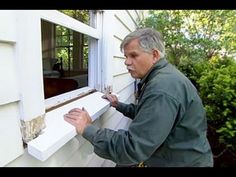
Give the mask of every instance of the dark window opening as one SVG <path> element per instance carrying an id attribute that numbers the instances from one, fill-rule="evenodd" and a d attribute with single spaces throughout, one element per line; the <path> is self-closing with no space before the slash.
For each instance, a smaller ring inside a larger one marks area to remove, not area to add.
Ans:
<path id="1" fill-rule="evenodd" d="M 84 34 L 71 30 L 71 29 L 42 20 L 41 22 L 42 38 L 42 51 L 43 69 L 44 91 L 45 99 L 87 86 L 88 86 L 88 36 Z"/>

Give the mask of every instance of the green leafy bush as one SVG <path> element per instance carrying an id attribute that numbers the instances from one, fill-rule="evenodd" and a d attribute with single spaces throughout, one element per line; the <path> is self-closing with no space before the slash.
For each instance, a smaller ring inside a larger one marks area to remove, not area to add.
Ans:
<path id="1" fill-rule="evenodd" d="M 229 147 L 236 148 L 236 142 L 235 144 L 236 138 L 236 63 L 231 59 L 227 59 L 224 61 L 218 60 L 218 61 L 211 63 L 211 70 L 205 70 L 200 78 L 197 82 L 199 85 L 200 89 L 199 89 L 201 97 L 205 106 L 206 111 L 209 124 L 215 127 L 220 136 L 220 142 L 225 144 Z"/>

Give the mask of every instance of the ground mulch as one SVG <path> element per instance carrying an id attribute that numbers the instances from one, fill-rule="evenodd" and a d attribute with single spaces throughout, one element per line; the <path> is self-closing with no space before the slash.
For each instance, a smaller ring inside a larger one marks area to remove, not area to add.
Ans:
<path id="1" fill-rule="evenodd" d="M 214 157 L 214 167 L 236 167 L 236 152 L 232 152 L 232 151 L 227 149 L 225 145 L 221 143 L 219 143 L 219 137 L 215 130 L 209 126 L 208 127 L 208 133 L 207 135 L 209 142 L 211 146 Z"/>

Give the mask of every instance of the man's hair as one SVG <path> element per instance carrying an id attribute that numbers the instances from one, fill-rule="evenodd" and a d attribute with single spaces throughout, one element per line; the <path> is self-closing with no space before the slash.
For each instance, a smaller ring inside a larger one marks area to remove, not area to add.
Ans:
<path id="1" fill-rule="evenodd" d="M 126 36 L 123 40 L 120 46 L 121 53 L 122 52 L 123 52 L 124 47 L 132 41 L 132 40 L 137 39 L 138 39 L 140 47 L 146 52 L 150 53 L 154 49 L 158 50 L 160 53 L 160 58 L 166 57 L 165 56 L 165 48 L 163 38 L 161 34 L 157 31 L 155 29 L 149 28 L 139 28 L 137 29 Z"/>

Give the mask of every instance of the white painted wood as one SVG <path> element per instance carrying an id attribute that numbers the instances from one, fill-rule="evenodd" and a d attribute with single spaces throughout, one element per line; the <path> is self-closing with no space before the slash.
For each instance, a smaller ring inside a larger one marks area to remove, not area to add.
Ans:
<path id="1" fill-rule="evenodd" d="M 101 39 L 97 40 L 93 38 L 89 40 L 89 61 L 88 74 L 89 72 L 88 84 L 89 86 L 96 89 L 100 91 L 102 91 L 102 81 L 103 83 L 102 70 L 104 69 L 102 65 L 102 41 Z M 91 24 L 91 26 L 95 26 L 97 30 L 98 34 L 102 36 L 103 18 L 103 11 L 100 11 L 95 14 L 93 14 L 95 13 L 90 11 L 90 17 L 92 21 Z"/>
<path id="2" fill-rule="evenodd" d="M 15 47 L 14 44 L 10 43 L 1 43 L 0 41 L 0 73 L 1 71 L 0 77 L 0 81 L 1 85 L 0 90 L 0 106 L 5 104 L 17 101 L 20 99 L 20 94 L 19 90 L 18 81 L 16 70 L 15 54 L 14 47 Z"/>
<path id="3" fill-rule="evenodd" d="M 110 160 L 105 160 L 101 165 L 101 167 L 115 167 L 116 165 L 116 163 Z"/>
<path id="4" fill-rule="evenodd" d="M 16 42 L 16 33 L 15 28 L 16 30 L 15 21 L 15 11 L 9 10 L 0 10 L 0 21 L 1 25 L 0 30 L 0 43 L 1 41 L 6 42 Z"/>
<path id="5" fill-rule="evenodd" d="M 112 107 L 108 109 L 108 111 L 107 111 L 103 114 L 99 120 L 101 123 L 101 125 L 108 124 L 108 127 L 110 123 L 112 124 L 115 122 L 111 121 L 109 120 L 112 120 L 114 116 L 118 116 L 114 114 L 119 114 L 121 118 L 124 115 L 119 112 L 115 110 L 116 109 Z M 122 95 L 126 95 L 123 93 L 125 93 L 130 96 L 125 97 L 124 100 L 120 100 L 123 102 L 128 104 L 130 103 L 134 103 L 135 99 L 134 94 L 128 94 L 128 92 L 124 92 L 120 95 L 124 94 Z"/>
<path id="6" fill-rule="evenodd" d="M 86 166 L 90 160 L 91 159 L 92 159 L 95 154 L 93 151 L 93 146 L 87 141 L 82 145 L 78 148 L 78 150 L 73 154 L 74 155 L 70 157 L 70 159 L 63 164 L 63 167 L 86 167 Z"/>
<path id="7" fill-rule="evenodd" d="M 119 93 L 119 101 L 129 104 L 127 103 L 134 103 L 135 99 L 134 92 L 134 87 L 132 82 L 130 85 L 126 87 L 121 91 Z M 103 124 L 110 119 L 113 115 L 114 114 L 118 112 L 114 109 L 116 108 L 110 107 L 101 117 L 99 120 L 101 123 L 102 124 Z"/>
<path id="8" fill-rule="evenodd" d="M 43 82 L 42 75 L 43 77 L 42 61 L 41 38 L 41 28 L 40 19 L 38 15 L 37 11 L 26 11 L 28 10 L 22 11 L 20 10 L 15 12 L 16 14 L 16 24 L 17 28 L 15 29 L 17 32 L 16 55 L 17 66 L 18 68 L 17 73 L 19 81 L 20 95 L 21 95 L 20 99 L 21 99 L 20 105 L 21 113 L 20 119 L 25 121 L 29 121 L 45 113 L 44 97 L 43 86 Z"/>
<path id="9" fill-rule="evenodd" d="M 114 34 L 113 32 L 114 36 L 115 36 L 122 40 L 123 40 L 126 35 L 130 33 L 129 29 L 128 29 L 116 18 L 115 17 L 114 24 Z"/>
<path id="10" fill-rule="evenodd" d="M 41 10 L 37 12 L 39 13 L 41 18 L 48 21 L 55 23 L 74 30 L 75 31 L 85 34 L 97 39 L 100 39 L 101 37 L 100 31 L 92 27 L 77 20 L 60 12 L 56 10 Z"/>
<path id="11" fill-rule="evenodd" d="M 135 28 L 136 30 L 136 25 L 130 17 L 128 13 L 128 10 L 117 10 L 116 13 L 117 18 L 119 18 L 119 19 L 122 23 L 126 25 L 126 28 L 128 28 L 130 32 L 134 30 Z"/>
<path id="12" fill-rule="evenodd" d="M 108 86 L 112 86 L 113 82 L 113 78 L 112 73 L 113 66 L 112 59 L 114 55 L 113 51 L 115 46 L 113 45 L 114 23 L 114 11 L 112 10 L 105 10 L 103 14 L 103 21 L 102 36 L 101 47 L 102 45 L 101 51 L 101 55 L 102 59 L 101 63 L 102 67 L 102 91 L 104 91 Z"/>
<path id="13" fill-rule="evenodd" d="M 138 28 L 138 23 L 140 19 L 139 14 L 138 16 L 137 10 L 127 10 L 127 12 L 131 18 L 132 20 L 136 25 Z"/>
<path id="14" fill-rule="evenodd" d="M 118 92 L 126 87 L 132 83 L 134 83 L 135 80 L 131 77 L 129 73 L 125 74 L 119 75 L 113 78 L 114 82 L 113 87 L 114 92 L 118 93 Z"/>
<path id="15" fill-rule="evenodd" d="M 134 99 L 134 83 L 132 83 L 130 84 L 119 92 L 119 96 L 120 96 L 119 100 L 122 102 L 130 103 L 134 101 L 135 97 Z"/>
<path id="16" fill-rule="evenodd" d="M 45 108 L 48 109 L 52 107 L 67 101 L 79 96 L 82 94 L 85 94 L 94 89 L 90 87 L 84 87 L 76 90 L 73 90 L 73 91 L 61 94 L 57 96 L 52 97 L 47 99 L 45 99 Z"/>
<path id="17" fill-rule="evenodd" d="M 94 120 L 97 118 L 109 108 L 110 104 L 109 102 L 101 97 L 104 94 L 100 92 L 96 92 L 91 94 L 76 101 L 70 103 L 52 111 L 48 112 L 45 117 L 46 127 L 43 131 L 43 133 L 33 140 L 28 143 L 28 152 L 39 160 L 44 161 L 54 153 L 60 148 L 67 142 L 76 135 L 76 131 L 75 127 L 68 123 L 64 120 L 63 115 L 73 108 L 77 107 L 81 108 L 84 107 L 89 113 L 92 119 Z"/>
<path id="18" fill-rule="evenodd" d="M 115 77 L 122 74 L 128 74 L 128 71 L 125 64 L 124 65 L 125 60 L 124 58 L 120 58 L 114 57 L 113 61 L 114 67 L 113 72 L 113 76 Z"/>
<path id="19" fill-rule="evenodd" d="M 114 57 L 125 58 L 124 55 L 125 54 L 121 52 L 120 49 L 120 45 L 122 41 L 122 40 L 119 39 L 115 37 L 114 36 L 113 41 L 114 46 L 116 46 L 114 49 Z"/>
<path id="20" fill-rule="evenodd" d="M 81 139 L 78 140 L 77 136 L 74 138 L 73 138 L 68 142 L 61 148 L 46 160 L 45 161 L 41 161 L 37 159 L 28 153 L 28 149 L 26 147 L 24 150 L 24 154 L 19 157 L 13 161 L 7 164 L 6 167 L 62 167 L 64 163 L 70 159 L 72 156 L 73 158 L 73 154 L 77 153 L 77 152 L 79 148 L 82 145 L 83 141 L 81 144 Z"/>
<path id="21" fill-rule="evenodd" d="M 98 156 L 94 153 L 94 154 L 91 159 L 90 159 L 86 165 L 86 167 L 99 167 L 102 165 L 100 164 L 104 164 L 102 163 L 106 160 L 105 159 Z"/>
<path id="22" fill-rule="evenodd" d="M 128 130 L 129 124 L 133 121 L 127 117 L 123 116 L 125 117 L 122 117 L 120 121 L 117 125 L 115 129 L 116 130 L 123 129 L 124 130 Z"/>
<path id="23" fill-rule="evenodd" d="M 17 102 L 16 102 L 0 106 L 0 140 L 1 144 L 0 149 L 0 166 L 2 167 L 22 154 L 23 154 L 23 146 L 21 134 L 20 129 L 20 122 L 19 115 L 20 117 L 19 110 L 18 106 L 19 107 Z"/>
<path id="24" fill-rule="evenodd" d="M 86 167 L 89 162 L 93 157 L 95 155 L 96 155 L 93 151 L 93 146 L 86 140 L 81 136 L 79 135 L 77 135 L 77 138 L 81 145 L 79 147 L 75 153 L 64 163 L 63 167 Z M 101 118 L 97 119 L 93 122 L 93 126 L 94 125 L 98 127 L 101 127 L 100 123 L 100 119 Z M 84 140 L 83 142 L 81 141 Z"/>

